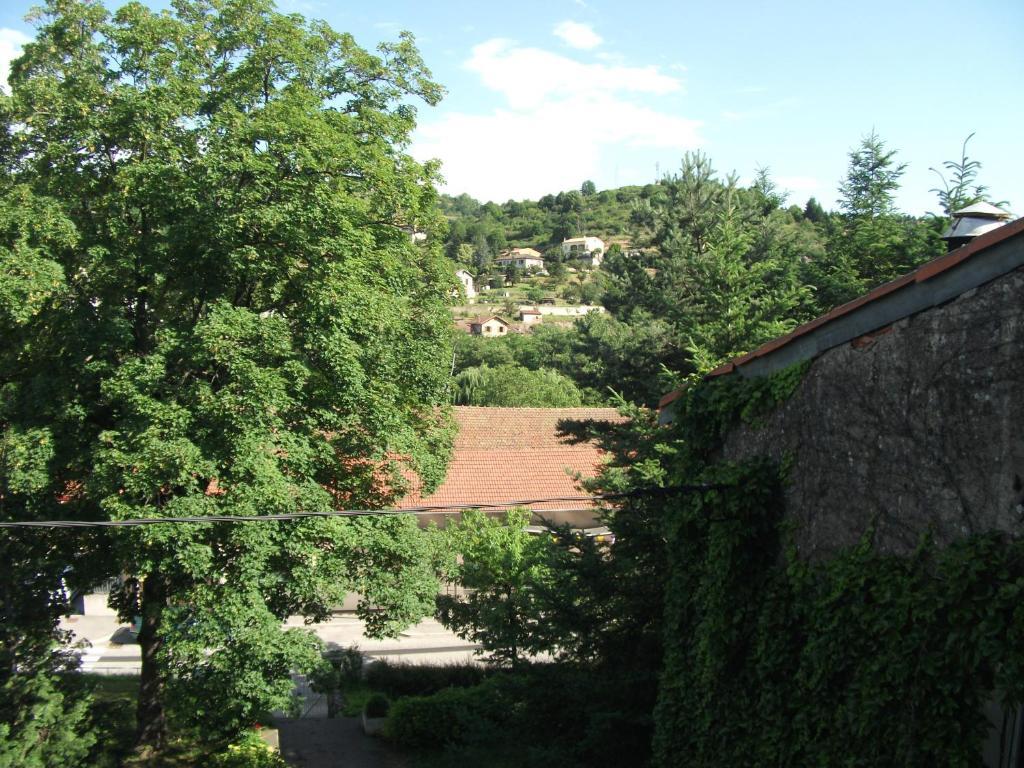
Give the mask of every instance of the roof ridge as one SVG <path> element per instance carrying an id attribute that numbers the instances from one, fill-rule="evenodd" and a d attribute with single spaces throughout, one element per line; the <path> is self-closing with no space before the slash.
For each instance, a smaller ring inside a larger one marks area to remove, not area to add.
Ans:
<path id="1" fill-rule="evenodd" d="M 980 253 L 1024 232 L 1024 216 L 1001 226 L 979 235 L 969 242 L 949 252 L 928 261 L 911 271 L 878 286 L 856 298 L 837 307 L 781 336 L 774 338 L 743 355 L 735 357 L 708 373 L 706 378 L 729 374 L 750 361 L 767 355 L 818 328 L 848 315 L 865 306 L 903 288 L 928 281 Z M 659 401 L 658 408 L 664 408 L 683 394 L 684 388 L 679 388 L 664 395 Z M 845 341 L 839 341 L 827 348 L 834 348 Z M 908 312 L 904 317 L 916 312 Z"/>

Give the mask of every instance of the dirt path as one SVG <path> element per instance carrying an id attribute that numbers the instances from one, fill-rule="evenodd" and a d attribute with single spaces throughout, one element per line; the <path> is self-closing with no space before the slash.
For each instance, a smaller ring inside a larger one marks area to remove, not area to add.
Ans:
<path id="1" fill-rule="evenodd" d="M 379 739 L 366 736 L 362 731 L 360 719 L 343 717 L 335 719 L 310 718 L 306 719 L 277 719 L 281 754 L 289 764 L 298 768 L 407 768 L 407 762 Z"/>

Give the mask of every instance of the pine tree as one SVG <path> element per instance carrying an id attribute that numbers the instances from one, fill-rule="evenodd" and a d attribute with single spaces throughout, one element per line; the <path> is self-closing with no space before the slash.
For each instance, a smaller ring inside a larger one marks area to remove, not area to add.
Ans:
<path id="1" fill-rule="evenodd" d="M 938 175 L 943 187 L 930 190 L 938 196 L 943 213 L 948 218 L 953 212 L 978 202 L 989 201 L 988 187 L 977 183 L 977 175 L 981 168 L 980 161 L 970 159 L 967 154 L 967 145 L 974 135 L 973 131 L 963 142 L 960 161 L 945 161 L 942 168 L 951 175 L 948 180 L 944 173 L 934 168 L 928 169 Z M 1005 205 L 1005 201 L 1000 201 L 997 206 Z"/>
<path id="2" fill-rule="evenodd" d="M 808 272 L 816 288 L 816 296 L 821 312 L 852 299 L 873 287 L 895 278 L 942 252 L 935 229 L 924 222 L 899 213 L 895 201 L 895 195 L 906 166 L 895 162 L 896 150 L 888 150 L 883 140 L 873 130 L 850 154 L 847 174 L 840 186 L 840 224 L 831 230 L 827 258 L 812 265 Z"/>

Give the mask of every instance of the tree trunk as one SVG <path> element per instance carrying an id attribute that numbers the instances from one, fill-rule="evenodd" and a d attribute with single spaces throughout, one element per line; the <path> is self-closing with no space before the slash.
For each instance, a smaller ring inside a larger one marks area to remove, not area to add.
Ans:
<path id="1" fill-rule="evenodd" d="M 159 635 L 163 611 L 166 604 L 166 586 L 158 576 L 151 574 L 145 578 L 142 589 L 141 605 L 142 623 L 138 637 L 142 662 L 137 713 L 136 749 L 158 751 L 165 747 L 167 734 L 166 714 L 164 708 L 165 680 L 156 660 L 163 642 Z"/>

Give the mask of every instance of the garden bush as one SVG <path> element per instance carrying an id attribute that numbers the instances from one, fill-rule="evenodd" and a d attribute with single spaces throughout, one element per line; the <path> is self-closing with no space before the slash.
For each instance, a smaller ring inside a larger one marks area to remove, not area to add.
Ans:
<path id="1" fill-rule="evenodd" d="M 451 687 L 466 688 L 480 684 L 487 673 L 483 668 L 476 664 L 416 665 L 379 661 L 367 667 L 365 676 L 366 682 L 370 688 L 383 692 L 393 699 L 406 696 L 426 696 Z"/>
<path id="2" fill-rule="evenodd" d="M 363 712 L 367 718 L 378 718 L 387 717 L 391 704 L 388 698 L 384 695 L 379 693 L 375 693 L 368 698 L 364 707 Z"/>
<path id="3" fill-rule="evenodd" d="M 209 764 L 210 768 L 289 768 L 287 764 L 277 751 L 262 741 L 256 733 L 251 732 L 244 735 L 238 743 L 229 745 L 225 751 L 213 756 Z"/>
<path id="4" fill-rule="evenodd" d="M 399 746 L 412 752 L 432 753 L 431 766 L 479 765 L 570 768 L 645 764 L 649 751 L 651 721 L 639 722 L 630 713 L 636 709 L 629 682 L 569 665 L 534 664 L 514 673 L 496 672 L 479 685 L 471 688 L 449 688 L 431 696 L 405 698 L 394 703 L 385 728 L 385 735 Z"/>
<path id="5" fill-rule="evenodd" d="M 385 728 L 385 735 L 401 747 L 416 751 L 438 750 L 446 745 L 460 743 L 470 739 L 474 732 L 492 730 L 489 725 L 502 721 L 502 704 L 490 685 L 484 684 L 471 688 L 448 688 L 429 696 L 416 696 L 400 699 L 392 706 Z"/>

